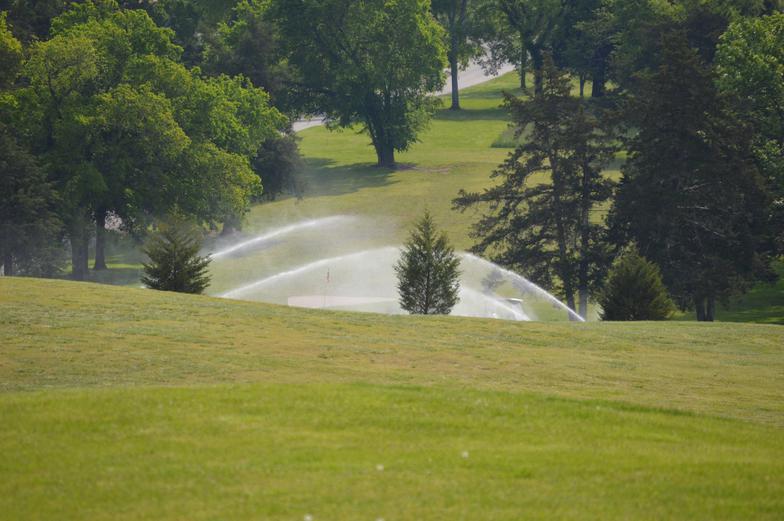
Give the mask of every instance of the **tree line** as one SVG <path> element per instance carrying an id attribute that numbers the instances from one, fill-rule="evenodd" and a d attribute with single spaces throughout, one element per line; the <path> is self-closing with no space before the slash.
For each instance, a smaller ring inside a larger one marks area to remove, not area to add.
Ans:
<path id="1" fill-rule="evenodd" d="M 602 284 L 618 250 L 633 242 L 642 255 L 656 264 L 678 305 L 694 308 L 700 319 L 713 319 L 716 303 L 739 294 L 756 281 L 772 278 L 771 261 L 784 249 L 784 102 L 782 6 L 778 0 L 431 0 L 90 0 L 81 2 L 0 0 L 0 34 L 3 194 L 0 209 L 0 248 L 7 273 L 46 273 L 57 265 L 57 249 L 45 245 L 69 243 L 75 279 L 87 275 L 87 241 L 96 240 L 96 270 L 104 267 L 102 239 L 109 221 L 141 236 L 167 214 L 177 213 L 211 228 L 236 229 L 252 200 L 302 190 L 296 179 L 297 147 L 289 123 L 304 113 L 324 116 L 328 127 L 355 127 L 367 133 L 381 167 L 394 168 L 396 153 L 411 147 L 439 104 L 432 94 L 444 85 L 446 68 L 452 73 L 452 109 L 460 110 L 458 71 L 473 59 L 490 71 L 509 61 L 516 66 L 526 97 L 506 96 L 506 103 L 522 142 L 493 175 L 501 183 L 483 193 L 460 193 L 455 208 L 482 207 L 485 211 L 475 228 L 476 250 L 556 290 L 583 315 Z M 608 165 L 623 163 L 621 179 L 608 176 Z"/>
<path id="2" fill-rule="evenodd" d="M 685 0 L 665 3 L 631 0 L 601 3 L 578 21 L 568 11 L 585 3 L 559 3 L 560 22 L 548 16 L 526 18 L 539 21 L 542 57 L 534 57 L 540 49 L 529 48 L 535 80 L 531 98 L 505 97 L 518 136 L 528 135 L 492 176 L 500 181 L 485 192 L 461 192 L 454 202 L 456 209 L 480 208 L 484 211 L 473 232 L 478 241 L 473 249 L 554 289 L 584 317 L 589 299 L 599 297 L 609 268 L 619 251 L 630 245 L 659 267 L 666 286 L 680 309 L 693 309 L 698 320 L 714 320 L 717 305 L 745 292 L 754 282 L 776 279 L 771 263 L 782 254 L 784 243 L 784 133 L 784 16 L 772 2 L 701 2 Z M 501 2 L 510 15 L 512 4 L 540 8 L 545 2 Z M 610 163 L 621 163 L 621 179 L 608 175 Z M 593 82 L 592 97 L 585 97 L 585 82 Z"/>

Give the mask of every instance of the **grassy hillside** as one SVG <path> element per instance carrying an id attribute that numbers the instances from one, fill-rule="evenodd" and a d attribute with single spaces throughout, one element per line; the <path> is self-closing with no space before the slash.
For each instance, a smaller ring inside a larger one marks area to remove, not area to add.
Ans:
<path id="1" fill-rule="evenodd" d="M 599 518 L 780 519 L 784 513 L 784 330 L 777 326 L 680 323 L 658 324 L 544 324 L 309 311 L 267 305 L 68 282 L 0 278 L 0 519 L 305 519 L 506 519 Z"/>

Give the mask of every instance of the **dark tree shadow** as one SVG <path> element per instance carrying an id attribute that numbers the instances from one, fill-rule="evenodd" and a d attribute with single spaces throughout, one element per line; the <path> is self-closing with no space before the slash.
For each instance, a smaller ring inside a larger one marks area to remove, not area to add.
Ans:
<path id="1" fill-rule="evenodd" d="M 309 196 L 335 196 L 353 193 L 361 189 L 388 186 L 397 182 L 390 179 L 391 175 L 396 169 L 382 168 L 370 163 L 357 163 L 349 165 L 333 166 L 335 161 L 325 158 L 308 158 L 304 161 L 306 165 L 303 174 L 306 183 L 304 196 L 305 200 Z"/>
<path id="2" fill-rule="evenodd" d="M 471 91 L 461 94 L 461 100 L 470 100 L 474 99 L 478 100 L 483 99 L 503 99 L 503 93 L 507 92 L 517 97 L 530 95 L 528 91 L 524 91 L 521 89 L 517 88 L 509 90 L 505 89 L 489 90 L 483 89 L 478 91 L 472 92 Z"/>
<path id="3" fill-rule="evenodd" d="M 96 271 L 92 269 L 92 258 L 86 281 L 94 283 L 123 286 L 139 284 L 142 273 L 142 266 L 137 266 L 109 267 L 108 269 Z M 70 266 L 65 266 L 62 272 L 56 278 L 67 280 L 72 279 Z"/>
<path id="4" fill-rule="evenodd" d="M 498 108 L 488 109 L 463 109 L 455 111 L 451 110 L 440 110 L 436 112 L 434 119 L 440 121 L 476 121 L 481 120 L 504 121 L 509 119 L 507 112 L 500 106 Z"/>

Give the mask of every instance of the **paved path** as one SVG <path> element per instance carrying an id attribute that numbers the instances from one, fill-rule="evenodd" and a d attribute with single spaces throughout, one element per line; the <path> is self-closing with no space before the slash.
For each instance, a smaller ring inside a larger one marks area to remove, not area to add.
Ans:
<path id="1" fill-rule="evenodd" d="M 464 71 L 460 71 L 458 76 L 460 90 L 483 83 L 514 70 L 514 66 L 510 64 L 502 66 L 495 74 L 487 75 L 478 63 L 472 62 Z M 294 131 L 298 132 L 305 129 L 323 124 L 323 118 L 313 118 L 298 120 L 292 126 Z M 450 94 L 452 90 L 450 76 L 448 73 L 444 88 L 436 94 L 443 95 Z"/>

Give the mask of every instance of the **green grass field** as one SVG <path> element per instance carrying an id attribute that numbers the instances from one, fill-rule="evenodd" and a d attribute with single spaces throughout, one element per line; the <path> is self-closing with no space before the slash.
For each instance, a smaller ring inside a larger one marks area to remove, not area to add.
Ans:
<path id="1" fill-rule="evenodd" d="M 745 324 L 649 323 L 550 324 L 326 312 L 101 285 L 25 279 L 0 279 L 0 519 L 229 519 L 312 520 L 510 519 L 782 519 L 784 504 L 784 328 Z"/>

